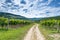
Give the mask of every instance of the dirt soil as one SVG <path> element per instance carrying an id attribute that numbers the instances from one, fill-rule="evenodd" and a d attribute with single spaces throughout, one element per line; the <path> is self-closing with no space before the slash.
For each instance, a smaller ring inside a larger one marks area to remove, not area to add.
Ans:
<path id="1" fill-rule="evenodd" d="M 32 27 L 28 32 L 24 38 L 24 40 L 45 40 L 44 36 L 42 34 L 38 28 L 39 25 L 37 24 L 33 25 Z"/>

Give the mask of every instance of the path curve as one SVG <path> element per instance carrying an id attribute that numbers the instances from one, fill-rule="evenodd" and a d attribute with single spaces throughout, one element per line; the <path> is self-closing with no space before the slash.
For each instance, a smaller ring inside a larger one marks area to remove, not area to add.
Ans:
<path id="1" fill-rule="evenodd" d="M 42 34 L 38 28 L 38 26 L 40 25 L 36 24 L 35 25 L 34 24 L 30 30 L 29 30 L 27 34 L 24 38 L 24 40 L 45 40 L 44 36 Z"/>

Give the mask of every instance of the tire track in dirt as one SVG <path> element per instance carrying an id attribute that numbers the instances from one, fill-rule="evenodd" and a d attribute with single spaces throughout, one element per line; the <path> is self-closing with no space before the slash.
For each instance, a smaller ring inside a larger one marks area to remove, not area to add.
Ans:
<path id="1" fill-rule="evenodd" d="M 42 34 L 39 30 L 38 27 L 40 25 L 36 24 L 35 25 L 34 24 L 30 30 L 29 30 L 27 34 L 24 38 L 24 40 L 45 40 L 44 36 Z"/>

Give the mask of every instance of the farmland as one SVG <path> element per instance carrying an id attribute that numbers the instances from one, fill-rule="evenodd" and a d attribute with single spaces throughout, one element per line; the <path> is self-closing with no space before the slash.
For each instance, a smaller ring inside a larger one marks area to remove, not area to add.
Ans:
<path id="1" fill-rule="evenodd" d="M 47 19 L 47 20 L 41 20 L 39 24 L 41 25 L 39 27 L 43 35 L 44 34 L 45 37 L 46 37 L 46 40 L 59 40 L 60 37 L 59 36 L 60 35 L 60 20 L 57 20 L 57 19 Z M 55 35 L 58 35 L 55 38 Z M 56 38 L 57 37 L 57 38 Z"/>
<path id="2" fill-rule="evenodd" d="M 10 19 L 2 17 L 0 17 L 0 40 L 22 40 L 24 36 L 27 32 L 28 29 L 29 31 L 29 28 L 34 24 L 31 24 L 31 22 L 27 20 L 14 19 Z M 13 26 L 14 26 L 14 27 L 13 28 Z"/>
<path id="3" fill-rule="evenodd" d="M 41 40 L 43 39 L 43 40 L 46 39 L 46 40 L 59 40 L 60 37 L 59 36 L 60 35 L 60 19 L 59 19 L 60 17 L 58 16 L 58 17 L 51 17 L 51 18 L 42 18 L 42 19 L 41 18 L 32 18 L 32 19 L 31 18 L 25 18 L 25 17 L 19 16 L 19 19 L 17 15 L 12 15 L 12 14 L 9 14 L 10 17 L 8 17 L 7 13 L 5 16 L 2 16 L 0 17 L 0 40 L 23 40 L 27 33 L 27 32 L 30 32 L 28 31 L 29 29 L 32 28 L 31 35 L 30 35 L 30 38 L 32 36 L 32 40 L 35 39 L 36 36 L 36 40 L 40 39 L 39 37 L 41 37 Z M 57 39 L 56 36 L 54 37 L 54 35 L 57 35 Z M 27 40 L 28 40 L 28 35 L 27 35 Z M 41 35 L 37 37 L 37 35 Z M 39 29 L 40 29 L 40 32 L 39 32 Z M 12 18 L 11 15 L 12 15 Z M 33 27 L 34 24 L 34 27 Z M 40 28 L 38 29 L 38 28 Z M 33 34 L 35 34 L 33 35 Z M 45 35 L 43 36 L 43 35 Z M 2 14 L 1 14 L 2 15 Z M 7 16 L 6 15 L 7 15 Z M 14 17 L 13 16 L 14 16 Z M 21 18 L 20 18 L 21 17 Z M 29 34 L 30 34 L 30 33 Z M 42 33 L 42 34 L 41 33 Z M 42 36 L 42 37 L 41 37 Z M 52 37 L 53 36 L 53 37 Z M 37 38 L 38 38 L 38 39 Z M 55 39 L 56 38 L 56 39 Z"/>

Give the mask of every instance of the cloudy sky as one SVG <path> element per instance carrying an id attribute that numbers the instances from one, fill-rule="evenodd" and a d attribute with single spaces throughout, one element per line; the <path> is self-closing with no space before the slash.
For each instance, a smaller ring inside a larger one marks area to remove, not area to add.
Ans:
<path id="1" fill-rule="evenodd" d="M 0 12 L 7 12 L 15 14 L 24 16 L 30 18 L 37 17 L 35 18 L 42 17 L 47 17 L 56 16 L 60 15 L 60 0 L 0 0 Z"/>

